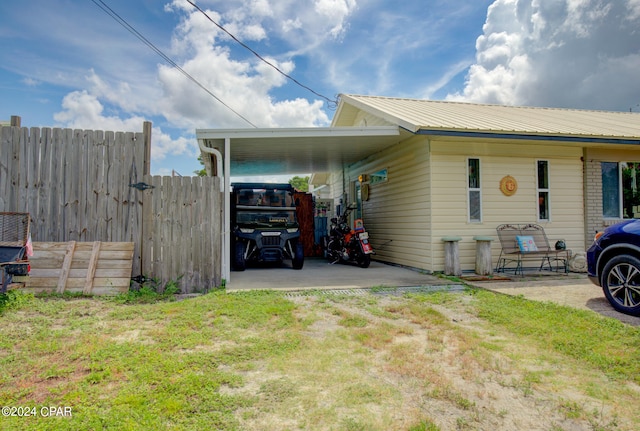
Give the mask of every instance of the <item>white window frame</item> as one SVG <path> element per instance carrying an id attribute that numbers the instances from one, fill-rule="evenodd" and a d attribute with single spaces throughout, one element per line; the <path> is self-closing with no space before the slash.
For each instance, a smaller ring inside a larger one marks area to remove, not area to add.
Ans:
<path id="1" fill-rule="evenodd" d="M 549 160 L 545 159 L 540 159 L 536 161 L 535 170 L 536 168 L 536 200 L 538 203 L 536 206 L 537 210 L 537 217 L 539 222 L 551 222 L 551 195 L 550 188 L 551 190 L 550 173 L 550 164 Z M 545 219 L 541 218 L 540 209 L 539 204 L 539 197 L 541 192 L 547 192 L 547 206 L 548 218 Z M 547 176 L 546 180 L 547 184 L 547 188 L 540 188 L 539 173 L 539 162 L 546 162 L 547 168 L 546 172 Z"/>
<path id="2" fill-rule="evenodd" d="M 477 157 L 468 157 L 466 160 L 466 169 L 467 207 L 467 217 L 468 223 L 482 223 L 483 219 L 482 191 L 482 166 L 481 159 Z M 470 179 L 470 175 L 469 166 L 471 160 L 478 160 L 478 187 L 471 187 L 469 179 Z M 471 192 L 478 192 L 479 199 L 478 200 L 480 208 L 479 209 L 479 219 L 471 219 Z"/>

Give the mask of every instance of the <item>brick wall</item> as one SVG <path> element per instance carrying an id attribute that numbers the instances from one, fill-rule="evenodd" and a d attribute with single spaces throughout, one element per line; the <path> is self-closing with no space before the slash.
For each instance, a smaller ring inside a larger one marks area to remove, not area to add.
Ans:
<path id="1" fill-rule="evenodd" d="M 605 225 L 602 214 L 602 177 L 600 160 L 586 160 L 584 164 L 585 194 L 585 243 L 588 247 L 592 242 L 596 232 L 602 230 Z"/>

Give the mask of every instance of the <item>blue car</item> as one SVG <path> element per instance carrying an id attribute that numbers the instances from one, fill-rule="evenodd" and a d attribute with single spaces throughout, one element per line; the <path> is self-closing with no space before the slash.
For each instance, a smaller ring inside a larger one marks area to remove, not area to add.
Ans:
<path id="1" fill-rule="evenodd" d="M 623 313 L 640 317 L 640 219 L 632 219 L 608 227 L 602 231 L 597 233 L 591 246 L 587 251 L 588 276 L 593 283 L 602 287 L 606 298 L 615 309 Z"/>

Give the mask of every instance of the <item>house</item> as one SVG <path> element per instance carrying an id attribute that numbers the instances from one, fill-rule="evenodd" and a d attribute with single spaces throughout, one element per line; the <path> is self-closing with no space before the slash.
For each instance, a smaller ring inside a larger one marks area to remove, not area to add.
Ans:
<path id="1" fill-rule="evenodd" d="M 370 96 L 342 95 L 330 128 L 296 129 L 198 130 L 197 135 L 207 168 L 211 174 L 237 175 L 296 172 L 313 172 L 311 183 L 333 201 L 337 210 L 351 202 L 359 202 L 359 215 L 363 218 L 379 260 L 435 272 L 444 269 L 443 237 L 458 236 L 462 271 L 475 269 L 475 236 L 496 236 L 496 226 L 503 223 L 538 223 L 544 227 L 550 240 L 563 239 L 574 252 L 585 251 L 595 233 L 608 225 L 640 213 L 637 183 L 640 173 L 640 113 L 501 106 Z M 500 250 L 499 241 L 493 241 L 492 253 L 496 260 Z"/>

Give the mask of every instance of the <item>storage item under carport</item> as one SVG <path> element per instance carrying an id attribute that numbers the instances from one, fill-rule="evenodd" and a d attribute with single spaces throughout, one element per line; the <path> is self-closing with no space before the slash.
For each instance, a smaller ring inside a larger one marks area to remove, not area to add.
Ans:
<path id="1" fill-rule="evenodd" d="M 14 276 L 26 276 L 29 272 L 29 263 L 27 253 L 27 247 L 30 240 L 30 217 L 29 213 L 6 212 L 0 212 L 0 293 L 4 293 L 11 287 Z"/>

